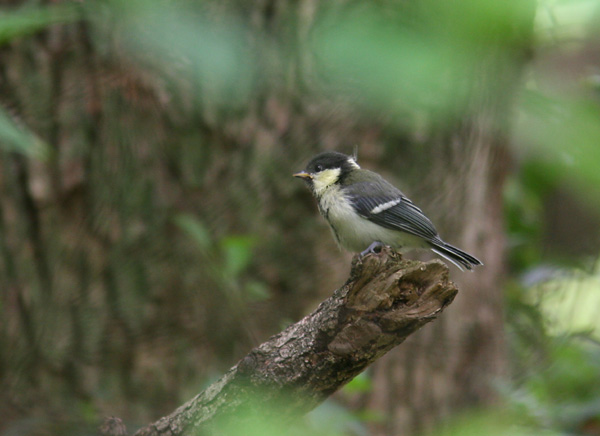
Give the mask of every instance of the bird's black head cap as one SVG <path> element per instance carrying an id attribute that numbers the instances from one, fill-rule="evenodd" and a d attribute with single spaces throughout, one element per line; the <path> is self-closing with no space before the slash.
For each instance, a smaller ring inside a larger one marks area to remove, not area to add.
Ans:
<path id="1" fill-rule="evenodd" d="M 342 177 L 354 169 L 359 168 L 354 159 L 353 158 L 342 153 L 329 151 L 321 153 L 313 158 L 308 164 L 306 168 L 306 173 L 315 174 L 327 169 L 333 169 L 340 168 L 341 172 L 340 176 Z"/>

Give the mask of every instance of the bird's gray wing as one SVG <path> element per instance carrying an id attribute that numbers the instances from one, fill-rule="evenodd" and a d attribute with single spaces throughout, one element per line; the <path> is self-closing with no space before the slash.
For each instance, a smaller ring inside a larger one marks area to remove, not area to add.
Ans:
<path id="1" fill-rule="evenodd" d="M 398 190 L 391 185 L 382 186 L 381 182 L 361 182 L 347 187 L 344 192 L 357 213 L 366 219 L 385 228 L 403 231 L 415 235 L 432 242 L 439 240 L 438 233 L 431 221 L 426 217 L 424 213 Z"/>

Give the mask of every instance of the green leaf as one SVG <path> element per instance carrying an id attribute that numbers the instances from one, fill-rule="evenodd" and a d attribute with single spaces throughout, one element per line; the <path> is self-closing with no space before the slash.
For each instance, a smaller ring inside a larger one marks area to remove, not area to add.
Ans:
<path id="1" fill-rule="evenodd" d="M 371 379 L 366 372 L 362 372 L 353 379 L 343 388 L 344 392 L 349 393 L 366 393 L 371 392 L 373 388 Z"/>
<path id="2" fill-rule="evenodd" d="M 193 239 L 204 252 L 209 249 L 212 242 L 209 231 L 202 222 L 192 215 L 188 214 L 179 214 L 174 219 L 175 224 L 181 228 L 186 233 L 193 238 Z"/>
<path id="3" fill-rule="evenodd" d="M 25 7 L 9 12 L 0 13 L 0 46 L 10 42 L 19 37 L 32 34 L 53 24 L 70 22 L 80 18 L 77 9 L 73 5 L 65 4 L 60 4 L 41 8 Z"/>
<path id="4" fill-rule="evenodd" d="M 248 296 L 250 300 L 255 301 L 264 301 L 270 297 L 270 293 L 267 287 L 264 283 L 257 281 L 249 281 L 245 286 L 246 295 Z"/>
<path id="5" fill-rule="evenodd" d="M 249 265 L 251 260 L 253 248 L 256 241 L 254 237 L 246 235 L 239 235 L 235 236 L 228 236 L 222 239 L 220 243 L 222 251 L 224 255 L 224 269 L 226 274 L 236 277 L 246 269 Z"/>
<path id="6" fill-rule="evenodd" d="M 19 125 L 7 112 L 0 108 L 0 147 L 7 151 L 16 152 L 41 159 L 48 158 L 51 149 L 44 141 L 33 132 L 22 125 Z"/>

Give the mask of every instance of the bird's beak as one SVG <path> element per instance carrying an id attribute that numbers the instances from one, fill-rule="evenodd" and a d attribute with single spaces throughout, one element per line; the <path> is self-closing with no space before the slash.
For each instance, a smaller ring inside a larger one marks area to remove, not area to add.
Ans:
<path id="1" fill-rule="evenodd" d="M 304 171 L 299 172 L 292 175 L 295 177 L 306 179 L 313 179 L 313 176 L 310 174 Z"/>

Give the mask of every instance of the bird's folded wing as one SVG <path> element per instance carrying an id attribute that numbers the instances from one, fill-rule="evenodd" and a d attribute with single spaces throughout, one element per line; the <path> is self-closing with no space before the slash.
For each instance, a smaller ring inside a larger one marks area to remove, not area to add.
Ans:
<path id="1" fill-rule="evenodd" d="M 370 183 L 361 183 L 351 187 L 346 192 L 347 197 L 358 214 L 370 221 L 383 227 L 391 229 L 404 231 L 433 242 L 439 239 L 437 231 L 431 222 L 418 207 L 413 204 L 410 200 L 402 195 L 400 191 L 394 192 L 393 195 L 377 195 L 379 191 L 376 186 L 370 186 Z"/>

